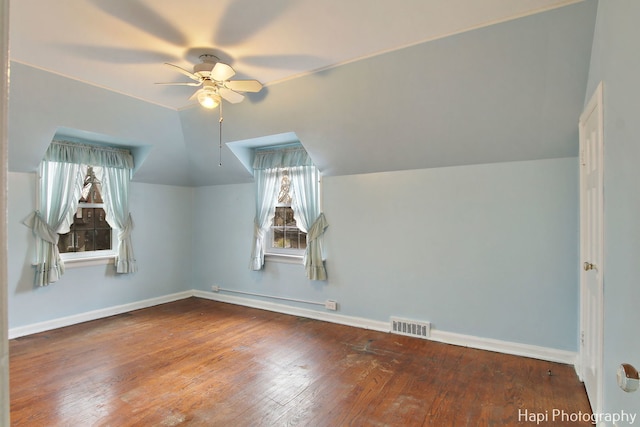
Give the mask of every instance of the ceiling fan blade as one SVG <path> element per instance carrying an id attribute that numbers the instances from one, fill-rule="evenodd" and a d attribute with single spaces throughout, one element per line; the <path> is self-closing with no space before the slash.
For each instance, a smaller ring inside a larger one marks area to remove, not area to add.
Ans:
<path id="1" fill-rule="evenodd" d="M 262 89 L 262 85 L 259 81 L 255 80 L 235 80 L 233 81 L 229 81 L 225 83 L 226 87 L 232 90 L 242 92 L 258 92 Z"/>
<path id="2" fill-rule="evenodd" d="M 145 5 L 146 2 L 139 0 L 132 0 L 125 2 L 107 2 L 100 0 L 90 0 L 94 7 L 98 8 L 115 18 L 149 34 L 159 39 L 176 46 L 183 46 L 189 42 L 189 37 L 178 28 L 175 24 L 175 20 L 167 18 L 158 13 L 158 7 Z"/>
<path id="3" fill-rule="evenodd" d="M 200 83 L 202 79 L 198 76 L 194 74 L 189 71 L 182 68 L 176 65 L 169 63 L 164 63 L 174 68 L 181 73 L 194 80 Z"/>
<path id="4" fill-rule="evenodd" d="M 195 91 L 188 99 L 188 100 L 192 100 L 196 99 L 198 94 L 203 90 L 201 89 L 199 89 Z"/>
<path id="5" fill-rule="evenodd" d="M 226 64 L 219 62 L 217 62 L 214 67 L 211 71 L 210 78 L 217 81 L 223 81 L 227 80 L 236 74 L 232 67 Z"/>
<path id="6" fill-rule="evenodd" d="M 154 84 L 161 85 L 171 85 L 188 86 L 192 86 L 196 87 L 201 85 L 202 83 L 201 81 L 200 83 L 194 82 L 165 82 L 167 83 L 162 82 L 160 83 L 156 83 Z"/>
<path id="7" fill-rule="evenodd" d="M 241 94 L 233 91 L 233 90 L 226 88 L 219 88 L 218 92 L 220 96 L 229 102 L 233 104 L 241 102 L 244 98 L 244 95 Z"/>

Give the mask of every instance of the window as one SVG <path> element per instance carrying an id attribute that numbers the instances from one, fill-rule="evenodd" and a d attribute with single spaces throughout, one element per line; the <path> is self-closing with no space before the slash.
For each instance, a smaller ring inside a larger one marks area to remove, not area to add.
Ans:
<path id="1" fill-rule="evenodd" d="M 306 248 L 306 233 L 297 226 L 294 209 L 291 207 L 292 199 L 290 192 L 290 178 L 288 169 L 281 169 L 277 172 L 280 177 L 280 189 L 278 193 L 273 219 L 270 231 L 270 245 L 265 254 L 294 255 L 302 257 Z"/>
<path id="2" fill-rule="evenodd" d="M 39 168 L 37 209 L 22 222 L 32 230 L 36 240 L 35 257 L 36 285 L 45 286 L 58 280 L 65 273 L 65 261 L 90 260 L 90 264 L 97 263 L 107 255 L 113 259 L 117 273 L 134 273 L 137 268 L 132 246 L 131 235 L 133 224 L 129 209 L 130 174 L 134 164 L 130 150 L 120 148 L 90 145 L 67 141 L 54 140 L 47 150 Z"/>
<path id="3" fill-rule="evenodd" d="M 302 257 L 307 277 L 312 280 L 327 280 L 322 248 L 322 237 L 328 225 L 320 207 L 320 174 L 303 147 L 299 143 L 284 147 L 256 150 L 253 166 L 256 194 L 256 210 L 254 220 L 254 240 L 249 269 L 256 271 L 264 267 L 265 254 L 287 254 Z"/>
<path id="4" fill-rule="evenodd" d="M 306 233 L 302 231 L 297 227 L 293 210 L 290 206 L 276 206 L 275 213 L 272 229 L 272 239 L 271 249 L 280 249 L 303 250 L 306 248 Z"/>
<path id="5" fill-rule="evenodd" d="M 82 252 L 111 251 L 113 246 L 112 239 L 112 229 L 106 220 L 106 215 L 104 203 L 102 196 L 102 184 L 96 176 L 96 171 L 102 176 L 101 168 L 88 166 L 77 209 L 68 233 L 60 234 L 58 242 L 58 249 L 61 254 Z"/>

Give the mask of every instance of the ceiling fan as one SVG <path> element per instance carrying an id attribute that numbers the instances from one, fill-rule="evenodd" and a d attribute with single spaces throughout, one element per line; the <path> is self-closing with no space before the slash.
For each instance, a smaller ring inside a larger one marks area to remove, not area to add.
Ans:
<path id="1" fill-rule="evenodd" d="M 194 66 L 193 72 L 189 71 L 171 63 L 164 63 L 174 68 L 194 81 L 194 82 L 160 83 L 155 84 L 168 85 L 182 85 L 198 87 L 201 86 L 189 99 L 197 98 L 200 104 L 205 108 L 212 109 L 220 106 L 219 131 L 219 166 L 222 166 L 222 125 L 223 121 L 222 110 L 222 99 L 234 104 L 240 102 L 244 99 L 244 95 L 238 92 L 259 92 L 263 86 L 258 80 L 228 80 L 236 74 L 232 67 L 227 64 L 220 62 L 219 58 L 212 54 L 203 54 L 198 57 L 202 62 Z"/>
<path id="2" fill-rule="evenodd" d="M 195 65 L 192 72 L 171 63 L 166 63 L 195 82 L 157 83 L 163 85 L 183 85 L 196 87 L 201 86 L 189 99 L 197 98 L 199 102 L 203 107 L 211 109 L 215 108 L 220 105 L 222 99 L 234 104 L 240 102 L 244 99 L 244 95 L 238 92 L 259 92 L 262 88 L 262 84 L 256 80 L 228 80 L 236 74 L 232 67 L 227 64 L 220 62 L 219 58 L 212 54 L 203 54 L 198 57 L 203 62 Z"/>

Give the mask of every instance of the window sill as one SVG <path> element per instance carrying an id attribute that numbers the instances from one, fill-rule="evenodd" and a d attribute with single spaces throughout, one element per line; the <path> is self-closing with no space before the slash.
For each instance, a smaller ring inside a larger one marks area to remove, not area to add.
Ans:
<path id="1" fill-rule="evenodd" d="M 103 253 L 101 254 L 92 255 L 76 256 L 78 255 L 70 256 L 62 256 L 63 261 L 66 268 L 73 268 L 103 265 L 115 264 L 116 253 Z"/>
<path id="2" fill-rule="evenodd" d="M 279 254 L 281 253 L 265 253 L 265 262 L 275 262 L 293 264 L 303 264 L 303 255 Z"/>

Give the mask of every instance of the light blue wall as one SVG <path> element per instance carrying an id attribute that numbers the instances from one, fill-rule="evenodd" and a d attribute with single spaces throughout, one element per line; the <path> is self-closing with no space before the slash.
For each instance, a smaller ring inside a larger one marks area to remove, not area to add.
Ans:
<path id="1" fill-rule="evenodd" d="M 134 176 L 134 181 L 161 184 L 191 186 L 189 164 L 179 116 L 176 111 L 108 90 L 18 63 L 11 62 L 8 139 L 9 143 L 9 171 L 14 172 L 35 172 L 58 127 L 62 127 L 89 132 L 111 137 L 128 146 L 149 148 L 149 155 Z"/>
<path id="2" fill-rule="evenodd" d="M 20 223 L 35 207 L 36 177 L 31 173 L 9 173 L 8 204 L 9 208 L 8 223 L 9 250 L 8 265 L 8 286 L 9 328 L 13 328 L 156 297 L 190 289 L 192 280 L 190 263 L 192 227 L 188 220 L 193 192 L 192 188 L 138 183 L 131 183 L 130 207 L 135 225 L 132 235 L 139 271 L 131 275 L 115 275 L 113 265 L 76 268 L 70 268 L 58 282 L 43 288 L 34 288 L 34 272 L 31 266 L 35 256 L 34 241 L 31 230 Z"/>
<path id="3" fill-rule="evenodd" d="M 640 38 L 640 2 L 633 0 L 599 1 L 587 97 L 589 98 L 599 82 L 603 80 L 604 102 L 604 137 L 605 157 L 604 170 L 605 230 L 604 289 L 605 309 L 604 390 L 604 412 L 640 413 L 640 392 L 629 394 L 622 391 L 616 384 L 616 368 L 620 363 L 627 362 L 640 369 L 640 341 L 638 331 L 640 323 L 640 214 L 640 165 L 640 56 L 637 51 Z"/>
<path id="4" fill-rule="evenodd" d="M 597 3 L 590 0 L 568 6 L 398 50 L 268 86 L 260 94 L 250 94 L 243 103 L 225 104 L 223 140 L 238 141 L 294 131 L 322 173 L 327 176 L 489 163 L 571 157 L 577 156 L 578 144 L 577 118 L 582 110 Z M 211 168 L 208 160 L 217 158 L 217 115 L 199 108 L 180 111 L 186 145 L 191 151 L 190 163 L 198 173 L 193 175 L 194 186 L 250 182 L 250 178 L 228 149 L 223 151 L 225 168 Z"/>
<path id="5" fill-rule="evenodd" d="M 315 301 L 338 300 L 341 314 L 385 321 L 392 315 L 433 322 L 433 327 L 445 331 L 573 351 L 577 349 L 578 296 L 578 174 L 576 158 L 555 159 L 330 177 L 324 179 L 324 210 L 330 224 L 325 239 L 329 280 L 325 283 L 307 281 L 301 265 L 268 263 L 262 272 L 248 271 L 254 207 L 254 184 L 223 185 L 196 188 L 194 200 L 194 287 L 208 291 L 213 283 L 225 288 Z"/>

